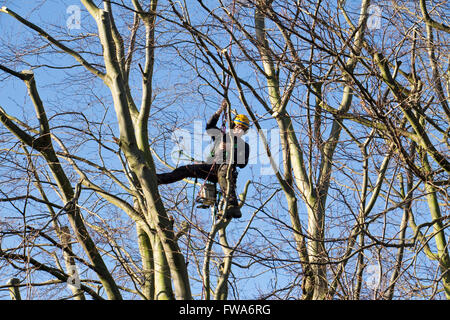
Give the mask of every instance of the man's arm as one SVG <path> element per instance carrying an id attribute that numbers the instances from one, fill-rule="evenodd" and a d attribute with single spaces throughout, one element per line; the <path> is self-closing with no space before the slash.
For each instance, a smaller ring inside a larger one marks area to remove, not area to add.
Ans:
<path id="1" fill-rule="evenodd" d="M 221 105 L 220 107 L 212 116 L 208 121 L 205 128 L 207 131 L 211 129 L 214 129 L 219 130 L 218 126 L 217 128 L 217 123 L 219 119 L 221 114 L 225 109 L 227 105 L 227 104 L 226 100 L 223 100 Z M 209 135 L 217 135 L 217 133 L 216 132 L 212 132 L 214 133 Z"/>

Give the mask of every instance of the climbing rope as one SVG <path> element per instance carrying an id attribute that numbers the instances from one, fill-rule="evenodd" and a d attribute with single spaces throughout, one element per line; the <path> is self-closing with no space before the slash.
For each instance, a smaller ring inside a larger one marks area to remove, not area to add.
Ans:
<path id="1" fill-rule="evenodd" d="M 232 53 L 233 38 L 234 24 L 233 19 L 235 15 L 236 9 L 236 2 L 237 1 L 233 0 L 231 16 L 232 16 L 231 22 L 230 33 L 230 42 L 228 48 L 230 58 Z M 228 94 L 229 87 L 231 83 L 231 66 L 228 66 L 228 70 L 227 75 L 224 81 L 223 87 L 224 91 L 223 95 L 224 99 L 222 103 L 226 102 L 227 104 L 229 103 L 227 98 Z M 223 136 L 227 135 L 226 134 L 226 126 L 228 119 L 228 106 L 223 110 L 222 119 L 221 131 Z M 211 168 L 207 176 L 199 190 L 199 191 L 195 200 L 197 202 L 206 183 L 211 173 L 214 169 L 216 164 L 216 159 L 214 158 L 212 163 Z M 223 139 L 222 141 L 219 143 L 223 143 Z"/>

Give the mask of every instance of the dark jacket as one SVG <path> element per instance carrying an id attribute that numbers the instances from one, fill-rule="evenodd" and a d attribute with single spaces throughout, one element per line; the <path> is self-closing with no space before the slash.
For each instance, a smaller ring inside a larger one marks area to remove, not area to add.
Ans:
<path id="1" fill-rule="evenodd" d="M 220 149 L 222 142 L 226 142 L 228 147 L 230 144 L 230 133 L 228 132 L 225 134 L 216 126 L 220 116 L 220 113 L 215 113 L 209 120 L 206 125 L 206 131 L 211 137 L 214 143 L 211 153 L 206 162 L 211 164 L 215 159 L 215 163 L 221 164 L 224 163 L 229 163 L 229 159 L 230 153 L 225 151 Z M 234 158 L 233 164 L 240 168 L 244 168 L 248 163 L 249 156 L 250 152 L 250 146 L 242 138 L 232 135 L 233 140 L 234 152 L 233 150 Z"/>

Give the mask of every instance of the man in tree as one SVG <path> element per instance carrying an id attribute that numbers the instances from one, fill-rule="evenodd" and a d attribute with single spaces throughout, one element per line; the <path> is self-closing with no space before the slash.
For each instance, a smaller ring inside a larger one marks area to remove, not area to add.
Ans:
<path id="1" fill-rule="evenodd" d="M 243 168 L 247 165 L 249 156 L 250 148 L 248 144 L 241 138 L 248 130 L 250 123 L 248 117 L 242 114 L 238 114 L 230 124 L 231 132 L 226 133 L 224 129 L 221 130 L 216 126 L 221 114 L 225 109 L 227 105 L 225 100 L 221 106 L 212 116 L 207 123 L 206 127 L 206 131 L 212 138 L 214 145 L 210 155 L 206 162 L 192 164 L 178 167 L 170 173 L 157 174 L 158 184 L 167 184 L 179 181 L 185 178 L 200 178 L 214 183 L 218 182 L 222 193 L 228 200 L 228 204 L 226 214 L 226 218 L 240 218 L 242 215 L 238 203 L 236 194 L 237 168 L 235 167 Z M 228 168 L 231 166 L 228 179 L 227 180 Z M 227 194 L 228 187 L 230 192 Z M 232 138 L 233 143 L 230 143 Z M 233 159 L 230 158 L 233 154 Z"/>

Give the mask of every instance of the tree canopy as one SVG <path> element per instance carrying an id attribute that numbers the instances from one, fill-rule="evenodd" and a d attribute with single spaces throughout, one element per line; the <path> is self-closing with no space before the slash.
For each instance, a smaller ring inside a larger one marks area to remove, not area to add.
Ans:
<path id="1" fill-rule="evenodd" d="M 24 4 L 6 0 L 0 11 L 0 262 L 0 298 L 31 299 L 194 299 L 198 300 L 257 299 L 450 299 L 449 216 L 449 125 L 450 121 L 449 0 L 425 1 L 266 0 L 112 1 L 82 0 L 78 3 L 42 1 Z M 218 205 L 209 210 L 197 208 L 195 198 L 204 181 L 189 179 L 158 187 L 156 175 L 192 161 L 203 161 L 209 150 L 209 138 L 204 132 L 204 122 L 224 101 L 229 103 L 222 123 L 228 126 L 235 113 L 246 114 L 253 124 L 245 138 L 251 147 L 250 164 L 239 172 L 238 183 L 242 219 L 228 219 L 218 214 Z"/>

